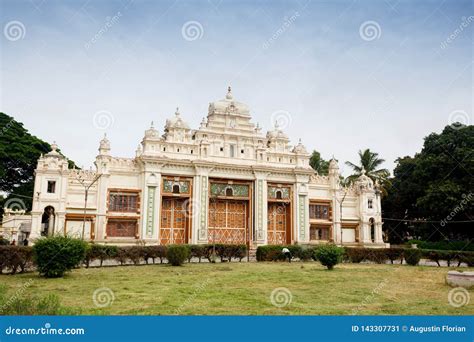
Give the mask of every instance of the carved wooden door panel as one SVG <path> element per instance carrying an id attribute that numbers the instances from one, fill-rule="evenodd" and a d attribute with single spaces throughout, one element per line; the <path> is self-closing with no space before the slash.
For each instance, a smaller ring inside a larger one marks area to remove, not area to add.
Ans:
<path id="1" fill-rule="evenodd" d="M 268 227 L 267 225 L 268 232 L 267 236 L 268 244 L 275 245 L 282 245 L 287 243 L 287 207 L 285 204 L 275 203 L 269 203 L 268 206 Z"/>
<path id="2" fill-rule="evenodd" d="M 209 207 L 209 243 L 235 244 L 245 244 L 247 239 L 247 201 L 222 200 L 218 200 L 215 202 L 211 201 Z"/>
<path id="3" fill-rule="evenodd" d="M 186 209 L 184 204 L 186 200 L 184 199 L 168 199 L 164 198 L 162 202 L 160 234 L 160 244 L 164 245 L 171 244 L 182 244 L 186 243 Z"/>

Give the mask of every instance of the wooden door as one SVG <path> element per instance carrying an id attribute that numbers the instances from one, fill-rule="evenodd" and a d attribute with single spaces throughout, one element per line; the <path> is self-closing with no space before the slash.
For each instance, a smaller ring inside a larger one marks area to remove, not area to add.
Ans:
<path id="1" fill-rule="evenodd" d="M 215 201 L 211 201 L 209 205 L 209 232 L 208 237 L 210 243 L 235 244 L 245 244 L 247 240 L 247 234 L 248 226 L 247 222 L 248 218 L 247 211 L 247 201 L 231 200 L 219 200 Z"/>
<path id="2" fill-rule="evenodd" d="M 186 221 L 187 217 L 185 203 L 186 199 L 176 198 L 178 199 L 168 198 L 163 198 L 162 202 L 160 234 L 160 244 L 164 245 L 173 244 L 182 244 L 186 243 L 187 237 L 186 230 L 187 226 Z"/>
<path id="3" fill-rule="evenodd" d="M 283 245 L 288 243 L 289 234 L 287 231 L 287 205 L 283 203 L 269 203 L 268 206 L 268 227 L 267 225 L 268 232 L 267 236 L 268 244 L 273 245 Z"/>

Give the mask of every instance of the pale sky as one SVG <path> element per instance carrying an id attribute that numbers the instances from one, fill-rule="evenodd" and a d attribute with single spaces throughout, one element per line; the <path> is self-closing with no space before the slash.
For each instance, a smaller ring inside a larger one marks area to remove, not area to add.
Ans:
<path id="1" fill-rule="evenodd" d="M 90 167 L 96 156 L 99 141 L 106 132 L 111 142 L 113 156 L 132 157 L 152 119 L 162 134 L 165 119 L 173 116 L 178 105 L 183 118 L 195 129 L 206 114 L 209 102 L 224 98 L 228 84 L 232 86 L 235 99 L 249 105 L 255 123 L 259 122 L 265 132 L 272 127 L 272 118 L 282 118 L 284 129 L 295 145 L 300 137 L 308 150 L 318 149 L 327 160 L 334 154 L 346 174 L 345 160 L 357 161 L 357 150 L 371 148 L 387 161 L 384 166 L 392 170 L 396 158 L 420 151 L 425 136 L 432 132 L 439 132 L 454 120 L 473 125 L 473 45 L 474 13 L 471 1 L 337 1 L 66 1 L 1 1 L 1 95 L 0 110 L 22 122 L 31 133 L 48 142 L 56 141 L 65 155 L 81 166 Z M 111 120 L 99 121 L 98 116 Z"/>

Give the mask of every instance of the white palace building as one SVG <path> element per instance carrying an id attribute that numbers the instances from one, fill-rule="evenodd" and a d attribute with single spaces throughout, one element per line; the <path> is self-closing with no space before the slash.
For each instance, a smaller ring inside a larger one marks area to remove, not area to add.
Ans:
<path id="1" fill-rule="evenodd" d="M 122 244 L 204 244 L 209 243 L 246 244 L 252 247 L 268 244 L 304 244 L 328 242 L 349 245 L 383 247 L 380 192 L 368 176 L 363 175 L 350 187 L 341 187 L 338 164 L 334 159 L 330 161 L 329 176 L 318 175 L 309 165 L 309 154 L 300 141 L 295 147 L 290 146 L 288 137 L 278 126 L 265 134 L 252 123 L 248 106 L 235 100 L 230 88 L 224 99 L 210 103 L 207 118 L 202 121 L 198 129 L 191 129 L 177 109 L 173 118 L 166 121 L 163 134 L 152 126 L 147 130 L 133 158 L 114 157 L 111 153 L 111 144 L 105 136 L 100 142 L 94 171 L 69 169 L 67 159 L 57 152 L 55 143 L 51 152 L 39 158 L 37 165 L 31 223 L 30 241 L 44 234 L 66 234 L 80 236 L 99 243 Z"/>

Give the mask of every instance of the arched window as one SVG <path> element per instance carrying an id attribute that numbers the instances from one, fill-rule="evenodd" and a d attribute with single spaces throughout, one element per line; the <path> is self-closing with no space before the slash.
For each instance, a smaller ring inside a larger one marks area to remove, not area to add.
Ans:
<path id="1" fill-rule="evenodd" d="M 369 222 L 371 238 L 372 243 L 376 242 L 375 241 L 375 222 L 373 218 L 370 218 Z"/>
<path id="2" fill-rule="evenodd" d="M 233 189 L 231 187 L 227 187 L 229 188 L 226 188 L 226 193 L 225 191 L 226 196 L 231 197 L 233 196 Z"/>
<path id="3" fill-rule="evenodd" d="M 50 206 L 46 206 L 42 215 L 41 224 L 42 232 L 40 233 L 44 236 L 48 236 L 50 233 L 54 233 L 55 232 L 51 230 L 54 228 L 54 219 L 55 211 L 54 207 Z"/>
<path id="4" fill-rule="evenodd" d="M 175 194 L 179 194 L 180 192 L 180 186 L 178 184 L 174 184 L 176 185 L 173 185 L 173 193 Z"/>
<path id="5" fill-rule="evenodd" d="M 275 194 L 277 200 L 278 199 L 282 199 L 282 192 L 281 190 L 277 190 Z"/>

